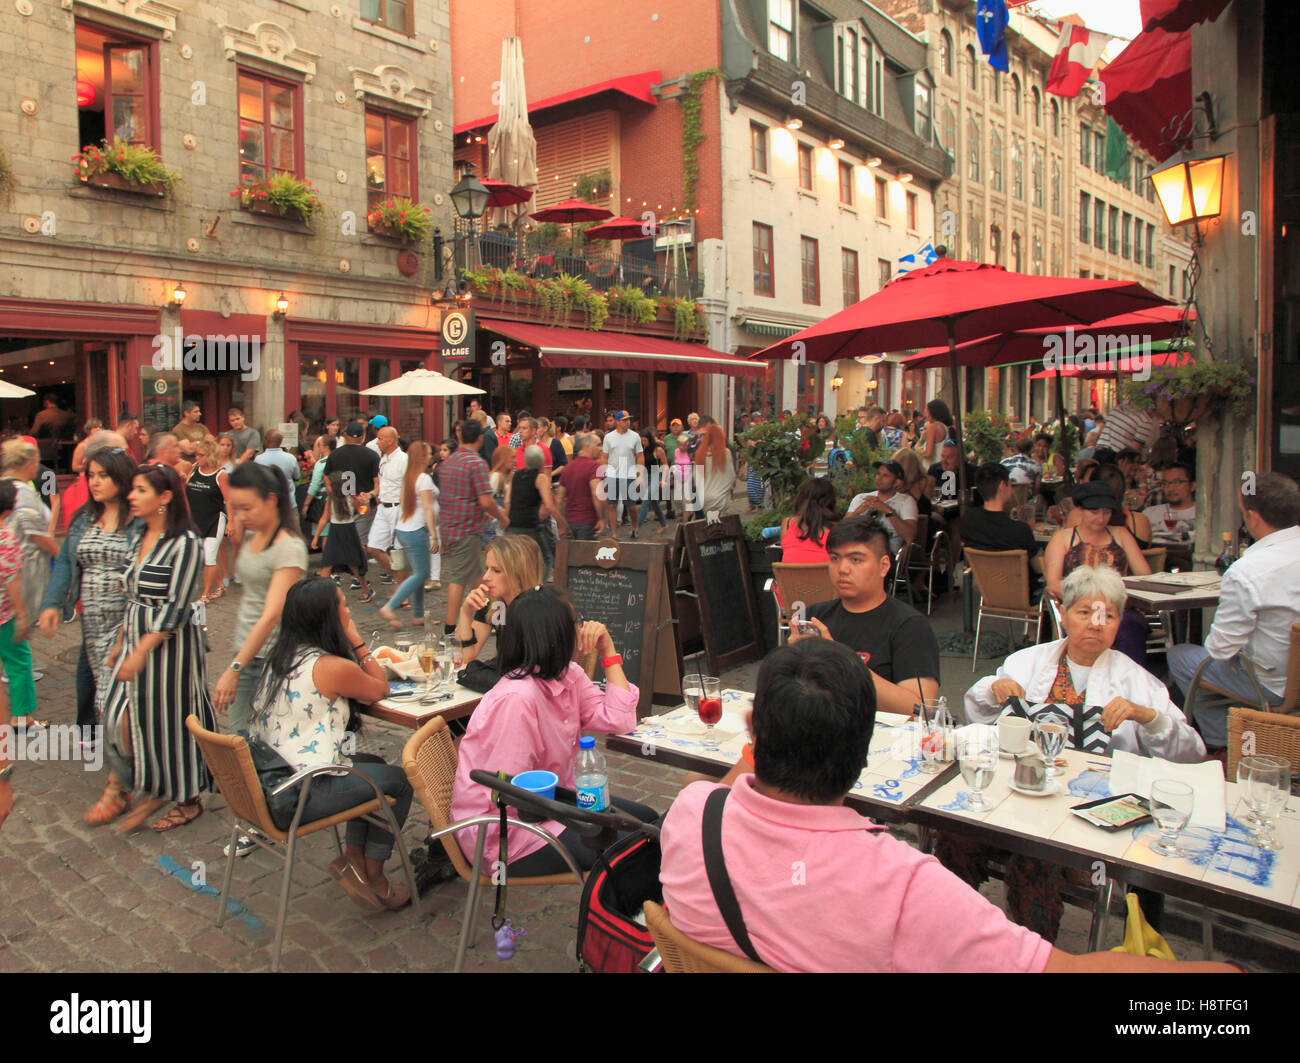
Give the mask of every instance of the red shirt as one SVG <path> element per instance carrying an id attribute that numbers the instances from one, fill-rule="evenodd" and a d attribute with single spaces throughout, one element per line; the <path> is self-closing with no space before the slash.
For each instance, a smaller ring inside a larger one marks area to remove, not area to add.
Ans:
<path id="1" fill-rule="evenodd" d="M 525 468 L 525 451 L 527 446 L 532 445 L 538 446 L 545 453 L 544 467 L 551 467 L 553 463 L 552 455 L 548 446 L 543 446 L 534 439 L 534 443 L 522 445 L 516 448 L 515 458 L 517 470 Z"/>
<path id="2" fill-rule="evenodd" d="M 574 457 L 565 467 L 560 476 L 560 483 L 565 493 L 565 514 L 569 523 L 595 526 L 599 519 L 596 513 L 590 486 L 591 482 L 600 480 L 599 464 L 594 458 Z"/>

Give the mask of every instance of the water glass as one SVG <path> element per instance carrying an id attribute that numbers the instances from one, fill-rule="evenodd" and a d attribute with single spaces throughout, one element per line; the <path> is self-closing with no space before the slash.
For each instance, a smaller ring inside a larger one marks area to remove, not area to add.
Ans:
<path id="1" fill-rule="evenodd" d="M 934 699 L 923 699 L 917 714 L 917 727 L 920 738 L 921 759 L 917 769 L 926 774 L 939 774 L 953 760 L 953 744 L 954 721 L 948 709 L 946 697 Z"/>
<path id="2" fill-rule="evenodd" d="M 995 777 L 999 761 L 999 745 L 996 727 L 973 725 L 957 736 L 957 754 L 962 777 L 972 794 L 967 808 L 979 812 L 990 810 L 990 806 L 984 801 L 983 794 Z"/>
<path id="3" fill-rule="evenodd" d="M 1194 807 L 1194 793 L 1191 785 L 1173 780 L 1157 780 L 1152 783 L 1150 804 L 1153 818 L 1161 831 L 1162 839 L 1152 846 L 1152 851 L 1166 857 L 1178 857 L 1186 855 L 1176 844 L 1178 836 L 1189 820 Z"/>
<path id="4" fill-rule="evenodd" d="M 1061 775 L 1062 771 L 1055 766 L 1055 761 L 1065 748 L 1069 731 L 1070 722 L 1063 714 L 1049 710 L 1034 717 L 1034 737 L 1045 760 L 1045 777 L 1049 779 Z"/>
<path id="5" fill-rule="evenodd" d="M 1253 756 L 1244 756 L 1239 759 L 1236 780 L 1238 787 L 1238 792 L 1247 808 L 1246 814 L 1242 817 L 1243 823 L 1253 834 L 1258 834 L 1261 824 L 1254 795 L 1250 785 L 1251 773 L 1257 758 Z"/>
<path id="6" fill-rule="evenodd" d="M 1273 822 L 1282 812 L 1290 795 L 1290 762 L 1283 758 L 1261 755 L 1242 758 L 1237 776 L 1240 782 L 1243 764 L 1247 774 L 1244 793 L 1247 804 L 1255 813 L 1258 823 L 1252 842 L 1258 849 L 1274 852 L 1284 847 L 1274 833 Z"/>

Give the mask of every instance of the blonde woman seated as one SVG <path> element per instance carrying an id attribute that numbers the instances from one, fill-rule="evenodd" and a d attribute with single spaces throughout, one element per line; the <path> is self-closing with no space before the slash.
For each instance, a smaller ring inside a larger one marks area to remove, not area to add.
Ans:
<path id="1" fill-rule="evenodd" d="M 1118 750 L 1180 762 L 1196 762 L 1205 758 L 1205 744 L 1171 699 L 1165 685 L 1113 647 L 1126 599 L 1125 585 L 1113 567 L 1078 567 L 1062 581 L 1065 638 L 1012 653 L 994 675 L 982 679 L 966 692 L 965 713 L 970 722 L 993 722 L 1002 712 L 1002 704 L 1010 697 L 1020 697 L 1028 708 L 1049 704 L 1068 707 L 1079 726 L 1071 729 L 1071 746 L 1075 733 L 1083 733 L 1086 752 L 1101 753 Z"/>
<path id="2" fill-rule="evenodd" d="M 484 570 L 481 582 L 465 596 L 460 609 L 455 635 L 463 644 L 463 660 L 466 665 L 480 655 L 490 635 L 504 626 L 507 608 L 520 593 L 542 585 L 543 558 L 537 542 L 529 536 L 502 536 L 492 540 L 484 555 Z"/>

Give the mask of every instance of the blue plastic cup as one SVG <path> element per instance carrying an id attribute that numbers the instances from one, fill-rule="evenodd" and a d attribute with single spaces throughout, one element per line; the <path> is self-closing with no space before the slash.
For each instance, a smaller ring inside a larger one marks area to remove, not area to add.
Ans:
<path id="1" fill-rule="evenodd" d="M 529 792 L 548 799 L 554 799 L 559 777 L 554 772 L 543 770 L 531 770 L 514 776 L 511 780 L 512 785 Z"/>

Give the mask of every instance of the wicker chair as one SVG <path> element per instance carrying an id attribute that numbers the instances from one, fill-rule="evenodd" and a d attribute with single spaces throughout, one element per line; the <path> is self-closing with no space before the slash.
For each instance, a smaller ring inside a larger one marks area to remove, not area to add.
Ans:
<path id="1" fill-rule="evenodd" d="M 827 563 L 789 563 L 775 562 L 773 566 L 773 579 L 769 584 L 777 606 L 778 614 L 778 645 L 783 644 L 789 633 L 792 614 L 797 602 L 807 606 L 836 598 Z"/>
<path id="2" fill-rule="evenodd" d="M 643 907 L 646 922 L 667 973 L 776 973 L 770 967 L 694 941 L 673 926 L 666 911 L 659 905 L 648 900 Z"/>
<path id="3" fill-rule="evenodd" d="M 240 833 L 245 834 L 261 847 L 281 857 L 284 861 L 271 970 L 278 971 L 298 839 L 327 828 L 332 828 L 339 853 L 343 852 L 338 825 L 358 818 L 392 833 L 411 892 L 411 902 L 418 918 L 421 910 L 413 869 L 392 809 L 394 798 L 386 798 L 372 780 L 353 769 L 336 766 L 301 771 L 277 788 L 277 792 L 301 783 L 301 791 L 292 823 L 283 831 L 273 823 L 247 742 L 242 736 L 218 734 L 204 729 L 193 713 L 186 718 L 186 727 L 194 738 L 234 819 L 216 923 L 219 928 L 224 923 Z M 304 824 L 300 823 L 313 779 L 325 772 L 349 771 L 373 786 L 374 799 L 327 817 Z"/>
<path id="4" fill-rule="evenodd" d="M 1162 546 L 1145 548 L 1141 552 L 1146 559 L 1153 573 L 1165 571 L 1167 555 L 1167 548 Z"/>
<path id="5" fill-rule="evenodd" d="M 487 826 L 500 823 L 498 815 L 486 815 L 455 823 L 450 820 L 451 801 L 458 765 L 458 751 L 443 717 L 434 717 L 407 740 L 402 752 L 402 766 L 434 829 L 427 838 L 429 844 L 440 840 L 455 870 L 470 885 L 454 970 L 462 971 L 465 954 L 476 919 L 481 886 L 493 886 L 491 877 L 483 873 L 485 832 Z M 506 819 L 508 828 L 526 830 L 542 837 L 564 856 L 571 869 L 570 873 L 539 876 L 509 876 L 509 886 L 548 885 L 572 883 L 583 884 L 583 874 L 555 836 L 536 825 L 513 818 Z M 472 866 L 466 859 L 454 835 L 460 830 L 477 828 L 476 858 Z"/>
<path id="6" fill-rule="evenodd" d="M 1028 554 L 1026 550 L 1004 551 L 982 551 L 966 547 L 965 558 L 972 571 L 981 595 L 979 605 L 972 663 L 972 672 L 976 667 L 982 621 L 986 616 L 1024 624 L 1028 635 L 1030 625 L 1040 623 L 1042 614 L 1042 601 L 1037 606 L 1031 603 L 1028 560 Z"/>
<path id="7" fill-rule="evenodd" d="M 1257 677 L 1254 662 L 1244 654 L 1240 655 L 1246 672 L 1256 689 L 1256 699 L 1248 703 L 1248 708 L 1257 712 L 1275 715 L 1287 715 L 1300 713 L 1300 622 L 1292 624 L 1286 683 L 1281 704 L 1275 707 L 1271 705 L 1265 689 Z M 1230 705 L 1247 699 L 1216 686 L 1202 678 L 1204 671 L 1210 666 L 1214 659 L 1208 656 L 1197 668 L 1188 684 L 1184 712 L 1189 720 L 1193 719 L 1194 709 L 1205 693 L 1221 704 L 1226 702 Z"/>
<path id="8" fill-rule="evenodd" d="M 1238 762 L 1242 754 L 1243 736 L 1248 733 L 1254 736 L 1254 754 L 1279 756 L 1289 760 L 1293 773 L 1300 773 L 1300 715 L 1284 715 L 1277 712 L 1262 712 L 1238 706 L 1228 708 L 1227 779 L 1235 782 Z"/>

